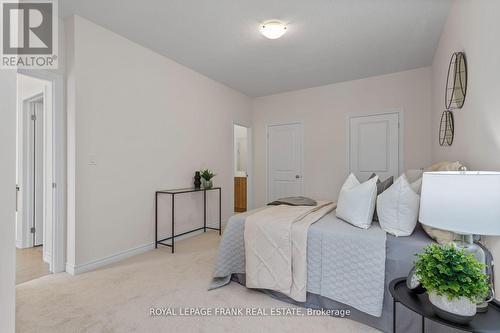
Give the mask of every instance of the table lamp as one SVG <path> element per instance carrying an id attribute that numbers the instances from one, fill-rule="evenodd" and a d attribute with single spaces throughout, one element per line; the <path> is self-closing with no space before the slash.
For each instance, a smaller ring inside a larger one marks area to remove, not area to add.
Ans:
<path id="1" fill-rule="evenodd" d="M 485 264 L 485 255 L 483 250 L 473 242 L 473 235 L 500 236 L 500 172 L 468 171 L 448 171 L 444 172 L 425 172 L 423 176 L 419 218 L 420 223 L 433 227 L 454 232 L 462 237 L 454 243 L 471 253 L 481 262 Z"/>

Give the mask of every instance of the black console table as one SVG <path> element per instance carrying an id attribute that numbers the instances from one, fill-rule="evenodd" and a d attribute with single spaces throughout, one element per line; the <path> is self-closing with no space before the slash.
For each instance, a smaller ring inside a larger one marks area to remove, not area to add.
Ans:
<path id="1" fill-rule="evenodd" d="M 221 235 L 221 222 L 222 218 L 221 203 L 221 187 L 214 187 L 209 189 L 203 189 L 188 188 L 182 189 L 166 190 L 156 191 L 155 196 L 155 248 L 157 248 L 158 244 L 166 246 L 171 247 L 171 252 L 174 253 L 174 242 L 175 238 L 184 235 L 201 230 L 205 232 L 209 229 L 219 231 L 219 235 Z M 203 192 L 203 202 L 204 200 L 203 210 L 204 214 L 203 227 L 202 227 L 175 235 L 175 196 L 179 194 L 190 193 L 195 192 Z M 172 206 L 171 211 L 172 216 L 171 233 L 172 236 L 164 239 L 158 240 L 158 197 L 163 194 L 171 195 L 171 202 Z M 219 192 L 219 228 L 208 227 L 206 224 L 206 195 L 207 191 L 212 191 L 217 189 Z M 170 240 L 171 244 L 164 243 L 164 242 Z"/>
<path id="2" fill-rule="evenodd" d="M 406 278 L 398 278 L 389 283 L 389 290 L 393 298 L 393 333 L 396 333 L 396 303 L 400 303 L 412 311 L 418 314 L 422 317 L 422 332 L 425 332 L 425 319 L 431 320 L 443 325 L 459 330 L 468 332 L 487 333 L 500 332 L 500 302 L 494 300 L 488 304 L 488 311 L 484 313 L 477 313 L 473 320 L 468 325 L 461 325 L 448 321 L 437 316 L 434 312 L 428 297 L 427 293 L 417 294 L 408 289 L 406 285 Z"/>

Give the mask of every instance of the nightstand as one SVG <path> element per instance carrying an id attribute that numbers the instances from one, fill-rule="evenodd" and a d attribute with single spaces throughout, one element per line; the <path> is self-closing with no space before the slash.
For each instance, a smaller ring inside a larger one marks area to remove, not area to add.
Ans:
<path id="1" fill-rule="evenodd" d="M 425 332 L 425 320 L 430 320 L 449 327 L 468 332 L 489 333 L 500 332 L 500 303 L 496 300 L 489 303 L 487 312 L 483 313 L 478 313 L 468 325 L 462 325 L 447 321 L 437 316 L 434 311 L 426 293 L 421 294 L 417 294 L 408 289 L 406 285 L 406 278 L 399 278 L 392 281 L 389 286 L 389 290 L 393 298 L 393 333 L 396 333 L 396 304 L 399 303 L 422 317 L 422 332 Z"/>

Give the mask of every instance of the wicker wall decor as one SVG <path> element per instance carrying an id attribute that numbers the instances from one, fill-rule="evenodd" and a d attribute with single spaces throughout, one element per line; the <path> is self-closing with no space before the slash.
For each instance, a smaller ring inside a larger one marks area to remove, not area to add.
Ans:
<path id="1" fill-rule="evenodd" d="M 453 142 L 454 138 L 454 120 L 452 112 L 448 110 L 444 110 L 442 114 L 440 122 L 439 135 L 439 144 L 442 146 L 451 146 Z"/>
<path id="2" fill-rule="evenodd" d="M 450 60 L 446 85 L 445 98 L 445 108 L 448 110 L 461 109 L 463 106 L 465 101 L 467 89 L 467 64 L 465 54 L 462 52 L 454 52 Z"/>
<path id="3" fill-rule="evenodd" d="M 448 69 L 445 94 L 445 111 L 443 111 L 440 121 L 439 134 L 439 144 L 442 146 L 452 146 L 454 139 L 454 118 L 452 110 L 461 109 L 463 106 L 465 101 L 467 90 L 467 79 L 468 75 L 467 70 L 467 64 L 466 57 L 464 52 L 454 52 L 451 58 Z"/>

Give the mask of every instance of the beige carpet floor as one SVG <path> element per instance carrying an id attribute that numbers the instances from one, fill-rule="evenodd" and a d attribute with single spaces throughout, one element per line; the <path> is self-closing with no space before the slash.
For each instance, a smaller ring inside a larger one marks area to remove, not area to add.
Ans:
<path id="1" fill-rule="evenodd" d="M 49 274 L 49 265 L 43 261 L 42 257 L 43 255 L 43 247 L 41 246 L 39 247 L 30 248 L 22 249 L 16 249 L 16 284 L 23 283 L 40 277 Z"/>
<path id="2" fill-rule="evenodd" d="M 151 317 L 149 313 L 150 306 L 167 307 L 224 307 L 259 308 L 294 307 L 255 291 L 249 290 L 235 283 L 213 291 L 207 291 L 215 259 L 219 237 L 214 231 L 206 234 L 188 239 L 179 242 L 174 255 L 170 254 L 170 249 L 165 247 L 142 254 L 102 269 L 76 276 L 65 274 L 52 274 L 21 284 L 17 286 L 17 300 L 16 323 L 18 332 L 215 332 L 315 332 L 378 332 L 373 329 L 345 318 L 321 317 L 237 317 L 233 316 Z"/>

